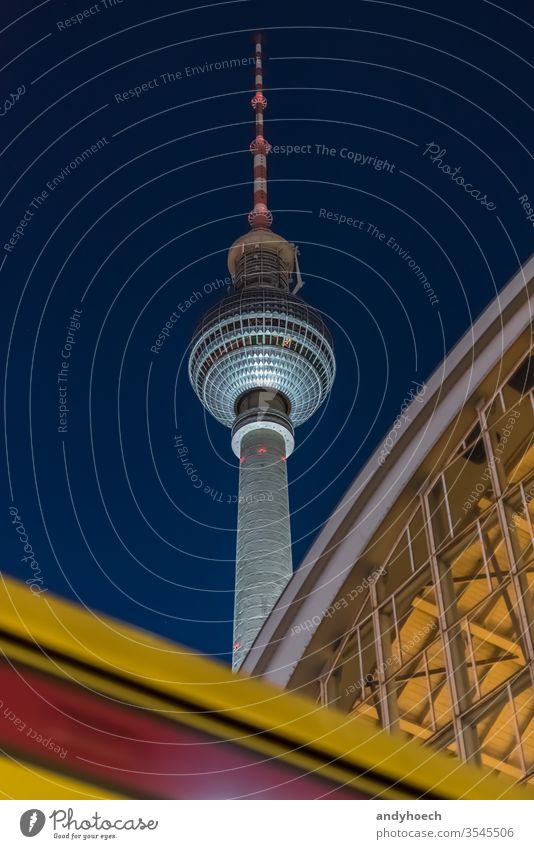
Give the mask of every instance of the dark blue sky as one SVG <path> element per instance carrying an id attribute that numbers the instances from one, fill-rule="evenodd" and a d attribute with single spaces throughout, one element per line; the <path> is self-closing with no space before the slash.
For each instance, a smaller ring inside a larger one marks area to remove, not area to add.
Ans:
<path id="1" fill-rule="evenodd" d="M 251 202 L 251 67 L 216 68 L 215 64 L 252 55 L 250 33 L 260 27 L 266 34 L 267 137 L 274 146 L 304 146 L 304 152 L 269 156 L 270 200 L 275 230 L 300 245 L 305 299 L 323 311 L 334 334 L 339 374 L 327 406 L 297 432 L 297 449 L 288 464 L 295 565 L 299 562 L 342 494 L 389 427 L 415 381 L 423 382 L 534 247 L 534 232 L 519 199 L 526 194 L 534 205 L 532 146 L 532 18 L 523 2 L 422 2 L 403 7 L 390 2 L 226 2 L 180 11 L 172 0 L 98 0 L 30 2 L 5 0 L 0 11 L 1 58 L 0 95 L 1 352 L 7 394 L 2 460 L 2 570 L 25 580 L 32 577 L 8 509 L 15 504 L 41 571 L 41 586 L 228 661 L 233 607 L 237 469 L 227 429 L 206 418 L 188 383 L 186 364 L 190 337 L 203 312 L 222 296 L 227 247 L 246 227 Z M 203 487 L 193 486 L 175 450 L 179 433 Z M 156 355 L 151 349 L 172 313 L 181 315 Z M 432 302 L 416 271 L 427 276 L 438 302 Z M 60 421 L 60 387 L 69 412 Z M 68 341 L 69 318 L 80 318 Z M 68 366 L 61 352 L 70 343 Z M 338 223 L 342 215 L 360 223 Z M 139 86 L 139 96 L 123 96 Z"/>

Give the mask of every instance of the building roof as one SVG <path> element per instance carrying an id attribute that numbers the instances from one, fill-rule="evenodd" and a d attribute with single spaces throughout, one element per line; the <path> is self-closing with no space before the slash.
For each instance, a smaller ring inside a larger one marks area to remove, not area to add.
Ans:
<path id="1" fill-rule="evenodd" d="M 281 686 L 287 686 L 325 613 L 356 566 L 369 571 L 380 564 L 381 544 L 373 544 L 373 554 L 369 555 L 369 543 L 378 536 L 386 539 L 407 516 L 406 511 L 413 498 L 427 483 L 438 462 L 448 455 L 473 418 L 481 401 L 490 398 L 521 351 L 527 351 L 532 345 L 532 318 L 534 306 L 534 254 L 524 264 L 458 342 L 425 384 L 417 399 L 411 403 L 385 462 L 382 441 L 342 498 L 308 552 L 300 568 L 296 571 L 261 630 L 242 667 L 247 674 L 261 675 Z M 310 623 L 305 629 L 297 627 L 302 622 Z M 365 551 L 365 565 L 359 562 Z"/>

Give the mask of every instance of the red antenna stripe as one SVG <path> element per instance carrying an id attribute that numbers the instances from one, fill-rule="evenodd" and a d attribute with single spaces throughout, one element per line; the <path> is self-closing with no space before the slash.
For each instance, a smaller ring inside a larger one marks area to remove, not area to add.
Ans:
<path id="1" fill-rule="evenodd" d="M 254 207 L 248 217 L 251 228 L 256 229 L 264 229 L 270 227 L 272 220 L 272 216 L 267 206 L 267 167 L 266 156 L 270 150 L 270 146 L 263 136 L 263 113 L 268 103 L 263 94 L 263 73 L 261 38 L 259 34 L 256 39 L 255 52 L 255 93 L 251 103 L 255 113 L 255 127 L 256 135 L 250 146 L 251 151 L 254 157 Z"/>

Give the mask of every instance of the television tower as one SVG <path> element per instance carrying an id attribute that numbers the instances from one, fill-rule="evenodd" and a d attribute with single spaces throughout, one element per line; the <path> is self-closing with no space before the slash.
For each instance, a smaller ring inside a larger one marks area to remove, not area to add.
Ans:
<path id="1" fill-rule="evenodd" d="M 234 622 L 233 669 L 238 670 L 262 626 L 292 574 L 292 560 L 286 460 L 294 449 L 294 428 L 308 419 L 326 398 L 334 380 L 335 362 L 331 337 L 319 314 L 294 293 L 301 285 L 296 246 L 270 230 L 273 218 L 267 204 L 267 156 L 271 148 L 264 136 L 264 113 L 268 104 L 263 91 L 262 41 L 259 35 L 255 37 L 255 92 L 251 102 L 255 115 L 255 137 L 250 145 L 254 166 L 254 206 L 248 217 L 250 229 L 229 248 L 228 263 L 234 290 L 206 313 L 194 336 L 189 361 L 189 378 L 203 406 L 221 423 L 231 428 L 231 447 L 240 460 Z M 298 282 L 290 293 L 290 287 L 295 275 Z"/>

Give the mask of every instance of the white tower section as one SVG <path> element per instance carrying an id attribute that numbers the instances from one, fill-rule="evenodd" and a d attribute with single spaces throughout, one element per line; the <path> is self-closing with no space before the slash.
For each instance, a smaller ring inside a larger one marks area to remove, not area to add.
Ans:
<path id="1" fill-rule="evenodd" d="M 278 432 L 261 427 L 246 433 L 241 440 L 241 459 L 240 468 L 234 626 L 234 644 L 233 667 L 238 669 L 255 638 L 292 574 L 292 563 L 285 440 Z"/>
<path id="2" fill-rule="evenodd" d="M 255 204 L 248 220 L 252 229 L 231 246 L 227 261 L 233 282 L 233 292 L 207 313 L 194 337 L 189 362 L 190 382 L 202 403 L 218 421 L 232 429 L 232 449 L 240 461 L 235 600 L 233 669 L 237 671 L 292 573 L 291 543 L 286 462 L 294 447 L 294 427 L 308 419 L 325 399 L 335 376 L 335 362 L 330 334 L 319 314 L 289 290 L 295 267 L 295 246 L 270 230 L 272 216 L 267 207 L 266 156 L 270 147 L 263 137 L 263 112 L 267 106 L 262 90 L 261 41 L 256 42 L 256 93 L 252 102 L 256 115 L 257 137 L 250 147 L 254 156 Z"/>

